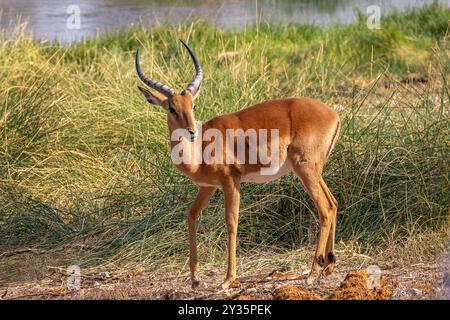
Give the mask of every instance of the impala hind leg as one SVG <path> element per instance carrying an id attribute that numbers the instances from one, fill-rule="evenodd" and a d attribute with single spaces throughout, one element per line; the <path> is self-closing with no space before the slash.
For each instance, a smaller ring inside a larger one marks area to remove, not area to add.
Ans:
<path id="1" fill-rule="evenodd" d="M 294 166 L 294 170 L 302 182 L 306 190 L 313 201 L 318 212 L 320 229 L 317 246 L 310 273 L 307 279 L 307 284 L 313 284 L 320 274 L 322 269 L 325 265 L 325 255 L 326 247 L 329 236 L 332 223 L 333 215 L 332 209 L 320 182 L 321 178 L 320 174 L 321 170 L 317 170 L 315 163 L 303 162 Z"/>
<path id="2" fill-rule="evenodd" d="M 338 203 L 329 189 L 322 177 L 320 177 L 320 183 L 321 187 L 325 194 L 329 203 L 331 212 L 331 225 L 329 234 L 326 246 L 325 265 L 325 274 L 329 275 L 333 272 L 336 260 L 335 249 L 334 251 L 335 241 L 335 236 L 337 213 Z"/>
<path id="3" fill-rule="evenodd" d="M 188 217 L 187 221 L 188 221 L 189 236 L 190 268 L 192 287 L 195 288 L 199 286 L 200 282 L 198 276 L 198 266 L 199 268 L 197 249 L 196 233 L 197 225 L 197 219 L 201 211 L 206 205 L 213 195 L 216 189 L 215 187 L 200 187 L 196 198 L 187 213 Z"/>
<path id="4" fill-rule="evenodd" d="M 224 198 L 225 202 L 225 216 L 228 234 L 228 262 L 227 275 L 222 285 L 222 289 L 227 289 L 236 279 L 236 254 L 237 240 L 238 220 L 239 214 L 240 192 L 240 186 L 238 181 L 231 179 L 223 185 Z"/>

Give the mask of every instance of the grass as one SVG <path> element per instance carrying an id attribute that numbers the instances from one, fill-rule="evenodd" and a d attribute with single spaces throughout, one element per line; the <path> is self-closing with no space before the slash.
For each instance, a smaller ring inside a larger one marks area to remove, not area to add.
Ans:
<path id="1" fill-rule="evenodd" d="M 200 120 L 207 120 L 218 114 L 235 111 L 262 100 L 285 96 L 307 96 L 317 98 L 337 109 L 343 121 L 341 137 L 325 171 L 325 178 L 339 203 L 337 241 L 343 246 L 356 246 L 358 252 L 389 261 L 422 261 L 434 256 L 446 243 L 449 227 L 448 158 L 449 67 L 448 24 L 450 8 L 436 4 L 404 13 L 394 13 L 382 19 L 380 30 L 368 30 L 363 17 L 353 25 L 324 27 L 297 25 L 272 26 L 265 24 L 239 31 L 223 31 L 200 21 L 173 27 L 137 27 L 95 37 L 67 47 L 53 43 L 32 41 L 19 29 L 14 36 L 3 33 L 0 49 L 0 92 L 0 247 L 3 252 L 26 247 L 57 253 L 60 265 L 78 263 L 83 267 L 117 268 L 143 266 L 151 270 L 186 270 L 188 253 L 185 211 L 195 196 L 196 187 L 177 172 L 170 160 L 165 115 L 160 108 L 148 106 L 138 92 L 133 57 L 135 47 L 141 48 L 141 62 L 147 75 L 180 90 L 193 76 L 193 66 L 176 39 L 185 38 L 195 50 L 203 65 L 206 77 L 197 104 L 196 116 Z M 244 185 L 242 194 L 238 252 L 244 266 L 286 265 L 295 267 L 297 258 L 316 241 L 317 223 L 315 209 L 295 176 L 286 176 L 275 182 L 264 185 Z M 199 229 L 199 249 L 202 264 L 222 265 L 225 258 L 226 236 L 221 193 L 217 193 L 201 217 Z M 225 51 L 240 51 L 238 58 L 219 63 L 216 56 Z M 428 78 L 425 84 L 404 83 L 412 74 Z"/>

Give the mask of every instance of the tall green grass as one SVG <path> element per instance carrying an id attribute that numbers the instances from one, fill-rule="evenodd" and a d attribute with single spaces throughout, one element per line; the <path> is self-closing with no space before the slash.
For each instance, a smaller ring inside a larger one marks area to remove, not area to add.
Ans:
<path id="1" fill-rule="evenodd" d="M 187 241 L 185 212 L 195 195 L 196 187 L 177 172 L 170 161 L 165 114 L 160 108 L 148 106 L 135 87 L 139 83 L 134 70 L 133 54 L 136 47 L 141 47 L 143 68 L 149 76 L 180 89 L 191 79 L 194 67 L 176 39 L 183 38 L 189 42 L 201 60 L 206 76 L 195 114 L 199 120 L 207 120 L 218 114 L 235 111 L 262 100 L 294 95 L 314 97 L 337 109 L 343 121 L 342 134 L 325 171 L 325 179 L 339 202 L 337 241 L 358 243 L 365 254 L 383 253 L 389 259 L 427 259 L 443 245 L 448 227 L 449 202 L 448 183 L 449 67 L 448 26 L 449 8 L 436 4 L 404 13 L 395 13 L 383 19 L 380 30 L 368 30 L 362 17 L 356 24 L 326 28 L 297 25 L 271 26 L 266 24 L 240 31 L 223 31 L 200 21 L 175 27 L 137 27 L 83 41 L 68 47 L 33 41 L 20 33 L 12 37 L 4 34 L 0 50 L 0 125 L 0 249 L 5 250 L 33 246 L 50 251 L 72 249 L 61 259 L 86 266 L 105 265 L 113 266 L 142 265 L 154 269 L 186 265 Z M 238 251 L 242 257 L 287 252 L 315 242 L 317 230 L 316 211 L 295 176 L 286 176 L 275 182 L 263 185 L 244 185 L 242 193 Z M 226 233 L 221 193 L 217 193 L 201 217 L 199 230 L 201 260 L 212 263 L 225 259 Z M 401 80 L 413 73 L 429 78 L 426 84 L 406 84 Z M 227 51 L 240 51 L 240 57 L 219 63 L 216 56 Z"/>

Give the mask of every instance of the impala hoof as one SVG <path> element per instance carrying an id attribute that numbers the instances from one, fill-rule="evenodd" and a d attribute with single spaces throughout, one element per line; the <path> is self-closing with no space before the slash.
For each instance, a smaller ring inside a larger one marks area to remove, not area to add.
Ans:
<path id="1" fill-rule="evenodd" d="M 192 283 L 192 289 L 196 289 L 204 285 L 203 284 L 200 280 L 193 280 Z"/>
<path id="2" fill-rule="evenodd" d="M 220 285 L 220 289 L 225 290 L 229 289 L 230 285 L 228 282 L 224 282 Z"/>
<path id="3" fill-rule="evenodd" d="M 318 275 L 314 275 L 310 274 L 307 278 L 306 281 L 307 285 L 311 285 L 315 283 L 317 281 Z"/>
<path id="4" fill-rule="evenodd" d="M 325 267 L 324 272 L 325 275 L 327 276 L 331 274 L 332 274 L 332 273 L 334 269 L 334 263 L 332 263 Z"/>
<path id="5" fill-rule="evenodd" d="M 235 279 L 231 280 L 225 280 L 221 285 L 221 289 L 226 290 L 226 289 L 235 288 L 239 288 L 241 285 L 241 283 Z"/>
<path id="6" fill-rule="evenodd" d="M 321 269 L 320 267 L 316 266 L 314 266 L 310 272 L 306 280 L 306 282 L 309 286 L 310 285 L 314 284 L 320 275 L 322 270 Z"/>

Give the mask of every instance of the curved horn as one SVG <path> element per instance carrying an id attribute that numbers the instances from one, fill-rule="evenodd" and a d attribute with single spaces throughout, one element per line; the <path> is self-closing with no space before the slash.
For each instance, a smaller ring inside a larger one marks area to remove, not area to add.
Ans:
<path id="1" fill-rule="evenodd" d="M 195 97 L 195 95 L 199 88 L 203 79 L 203 72 L 200 63 L 191 49 L 184 41 L 180 39 L 181 42 L 188 51 L 191 57 L 195 67 L 196 72 L 196 76 L 195 77 L 189 84 L 186 89 L 187 90 L 191 92 Z"/>
<path id="2" fill-rule="evenodd" d="M 167 97 L 171 97 L 174 93 L 174 90 L 169 87 L 168 86 L 158 82 L 145 77 L 143 73 L 142 72 L 139 61 L 139 56 L 138 49 L 136 49 L 136 55 L 135 60 L 136 70 L 139 77 L 142 81 L 144 83 L 148 86 L 156 90 L 161 93 Z"/>

